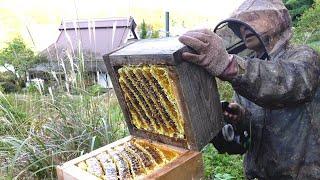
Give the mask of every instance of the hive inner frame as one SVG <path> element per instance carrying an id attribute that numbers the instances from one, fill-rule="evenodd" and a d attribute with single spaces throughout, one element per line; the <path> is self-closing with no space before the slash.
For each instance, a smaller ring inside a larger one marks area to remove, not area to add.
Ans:
<path id="1" fill-rule="evenodd" d="M 133 138 L 115 146 L 109 147 L 103 151 L 88 158 L 76 163 L 75 165 L 83 170 L 100 179 L 139 179 L 143 177 L 147 176 L 151 174 L 155 171 L 167 165 L 184 154 L 185 152 L 178 149 L 178 150 L 171 147 L 164 146 L 149 140 L 146 140 L 138 138 Z M 117 172 L 108 175 L 104 168 L 108 166 L 115 166 Z M 95 168 L 90 168 L 88 163 L 91 161 L 98 163 L 91 165 Z M 140 165 L 140 171 L 133 168 Z M 145 159 L 141 158 L 141 153 L 144 156 L 149 156 Z M 150 162 L 153 165 L 145 165 Z M 157 160 L 153 157 L 157 157 L 160 159 Z M 99 170 L 95 172 L 98 168 Z"/>
<path id="2" fill-rule="evenodd" d="M 122 94 L 130 116 L 131 123 L 136 129 L 147 131 L 154 134 L 160 134 L 171 138 L 186 139 L 185 128 L 184 129 L 185 123 L 182 116 L 182 111 L 179 103 L 181 102 L 180 97 L 178 94 L 178 86 L 177 75 L 174 68 L 175 67 L 163 65 L 124 65 L 117 68 L 116 72 L 118 76 L 118 80 Z"/>

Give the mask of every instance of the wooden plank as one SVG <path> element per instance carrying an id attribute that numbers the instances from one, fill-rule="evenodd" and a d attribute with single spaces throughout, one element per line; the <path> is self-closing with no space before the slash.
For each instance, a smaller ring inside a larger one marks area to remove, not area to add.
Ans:
<path id="1" fill-rule="evenodd" d="M 63 164 L 62 168 L 63 168 L 67 167 L 72 166 L 89 158 L 97 155 L 108 150 L 112 147 L 114 147 L 124 143 L 131 140 L 132 138 L 132 136 L 128 136 L 126 137 L 114 142 L 102 147 L 90 152 L 79 157 L 69 161 Z"/>
<path id="2" fill-rule="evenodd" d="M 166 54 L 164 55 L 142 55 L 144 56 L 139 55 L 121 56 L 110 56 L 110 57 L 111 60 L 115 60 L 116 58 L 116 61 L 111 61 L 111 64 L 113 66 L 121 66 L 126 64 L 135 65 L 147 64 L 152 65 L 176 65 L 176 61 L 172 61 L 172 56 L 170 55 L 166 55 Z"/>
<path id="3" fill-rule="evenodd" d="M 128 136 L 115 142 L 107 145 L 89 153 L 67 162 L 61 166 L 57 166 L 57 176 L 59 180 L 83 180 L 98 179 L 98 178 L 83 170 L 75 165 L 82 161 L 95 156 L 103 152 L 126 142 L 134 138 L 138 141 L 148 142 L 156 145 L 160 149 L 166 151 L 176 151 L 181 155 L 171 162 L 164 166 L 156 170 L 151 174 L 143 177 L 139 177 L 139 179 L 169 179 L 176 176 L 184 179 L 187 177 L 202 177 L 203 173 L 203 169 L 201 153 L 199 152 L 190 151 L 185 149 L 153 141 L 146 139 L 139 138 L 139 137 Z M 187 172 L 184 170 L 188 170 Z"/>
<path id="4" fill-rule="evenodd" d="M 177 73 L 180 80 L 180 84 L 184 101 L 186 106 L 186 113 L 188 117 L 188 123 L 186 128 L 190 129 L 193 133 L 193 137 L 196 144 L 191 144 L 191 150 L 200 150 L 212 140 L 214 136 L 216 136 L 223 126 L 222 109 L 221 111 L 220 100 L 215 79 L 200 67 L 196 65 L 186 62 L 184 62 L 177 66 Z"/>
<path id="5" fill-rule="evenodd" d="M 138 129 L 134 127 L 132 130 L 132 135 L 143 138 L 148 139 L 155 141 L 161 142 L 162 143 L 179 147 L 183 148 L 187 148 L 188 146 L 187 141 L 183 139 L 173 138 L 164 135 L 152 133 L 144 130 Z"/>
<path id="6" fill-rule="evenodd" d="M 115 66 L 127 64 L 131 64 L 135 65 L 140 64 L 158 64 L 175 65 L 178 63 L 172 58 L 172 54 L 178 49 L 182 48 L 184 45 L 179 42 L 177 37 L 170 37 L 172 38 L 149 39 L 141 40 L 132 44 L 131 44 L 124 48 L 111 54 L 110 57 L 111 61 L 111 65 Z"/>
<path id="7" fill-rule="evenodd" d="M 63 172 L 62 173 L 59 177 L 58 175 L 58 180 L 97 180 L 99 179 L 95 176 L 87 172 L 82 170 L 82 169 L 78 167 L 73 165 L 74 166 L 68 166 L 70 167 L 60 169 L 59 171 Z"/>
<path id="8" fill-rule="evenodd" d="M 149 175 L 143 178 L 146 179 L 152 179 L 167 180 L 171 180 L 175 179 L 180 180 L 188 180 L 197 179 L 195 180 L 203 179 L 204 172 L 203 165 L 202 157 L 201 153 L 192 151 L 188 151 L 174 161 L 168 164 L 162 168 Z"/>
<path id="9" fill-rule="evenodd" d="M 180 81 L 177 69 L 178 65 L 177 67 L 168 67 L 170 70 L 170 75 L 173 81 L 174 87 L 173 85 L 174 91 L 174 92 L 177 102 L 178 107 L 180 111 L 182 118 L 183 119 L 185 123 L 184 124 L 185 135 L 187 140 L 187 144 L 184 147 L 188 149 L 199 149 L 197 148 L 191 148 L 193 147 L 197 147 L 196 140 L 194 134 L 194 133 L 192 130 L 191 124 L 192 120 L 188 113 L 187 108 L 188 107 L 186 103 L 185 98 L 183 94 L 182 87 L 180 83 Z"/>
<path id="10" fill-rule="evenodd" d="M 189 150 L 175 146 L 170 145 L 162 143 L 156 142 L 158 141 L 153 141 L 149 139 L 145 139 L 138 137 L 134 138 L 140 141 L 148 142 L 149 143 L 154 144 L 159 148 L 167 151 L 171 151 L 172 150 L 177 152 L 181 154 L 188 152 Z"/>
<path id="11" fill-rule="evenodd" d="M 119 80 L 119 76 L 117 72 L 116 73 L 116 68 L 118 68 L 111 65 L 110 56 L 104 56 L 105 63 L 108 71 L 108 73 L 110 76 L 111 81 L 115 92 L 120 106 L 122 110 L 125 120 L 129 130 L 130 134 L 133 134 L 133 127 L 134 127 L 131 121 L 131 118 L 130 113 L 126 104 L 124 96 L 120 87 Z"/>

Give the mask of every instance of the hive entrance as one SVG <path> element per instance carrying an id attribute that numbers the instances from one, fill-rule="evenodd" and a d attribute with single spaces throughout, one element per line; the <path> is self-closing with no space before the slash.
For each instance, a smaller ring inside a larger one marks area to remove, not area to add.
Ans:
<path id="1" fill-rule="evenodd" d="M 166 150 L 156 145 L 143 140 L 133 139 L 129 141 L 117 146 L 112 148 L 95 156 L 85 160 L 77 164 L 77 166 L 95 176 L 102 179 L 114 180 L 121 179 L 133 179 L 141 177 L 150 174 L 155 170 L 160 168 L 177 158 L 180 154 L 173 150 Z"/>
<path id="2" fill-rule="evenodd" d="M 178 104 L 178 100 L 174 78 L 174 72 L 166 66 L 153 65 L 147 66 L 124 66 L 118 69 L 119 79 L 119 83 L 124 95 L 125 101 L 130 112 L 132 124 L 138 129 L 144 130 L 152 133 L 157 134 L 184 139 L 185 137 L 184 128 L 184 124 Z"/>

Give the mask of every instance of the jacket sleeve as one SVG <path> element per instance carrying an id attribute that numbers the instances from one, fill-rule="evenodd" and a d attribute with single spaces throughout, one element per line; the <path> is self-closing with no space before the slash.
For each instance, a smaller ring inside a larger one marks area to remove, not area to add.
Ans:
<path id="1" fill-rule="evenodd" d="M 247 59 L 243 59 L 237 56 L 234 57 L 238 64 L 238 74 L 228 80 L 232 85 L 235 91 L 249 100 L 262 107 L 274 109 L 310 101 L 313 97 L 317 88 L 319 81 L 319 62 L 317 53 L 310 48 L 302 46 L 286 58 L 279 58 L 268 61 L 253 58 Z"/>

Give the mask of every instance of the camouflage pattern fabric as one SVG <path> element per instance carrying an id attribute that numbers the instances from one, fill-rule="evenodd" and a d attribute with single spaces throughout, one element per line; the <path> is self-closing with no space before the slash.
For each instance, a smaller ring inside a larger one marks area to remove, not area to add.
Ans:
<path id="1" fill-rule="evenodd" d="M 288 42 L 291 37 L 291 23 L 288 11 L 280 0 L 248 0 L 233 14 L 232 18 L 242 21 L 251 26 L 260 35 L 269 56 L 271 60 L 264 60 L 256 58 L 243 57 L 235 56 L 235 60 L 238 62 L 239 70 L 237 75 L 228 80 L 232 85 L 235 91 L 235 101 L 244 107 L 247 112 L 243 122 L 247 123 L 251 131 L 251 145 L 245 156 L 244 164 L 246 177 L 250 179 L 320 179 L 320 89 L 318 88 L 320 71 L 319 58 L 316 52 L 307 46 L 291 46 Z"/>

